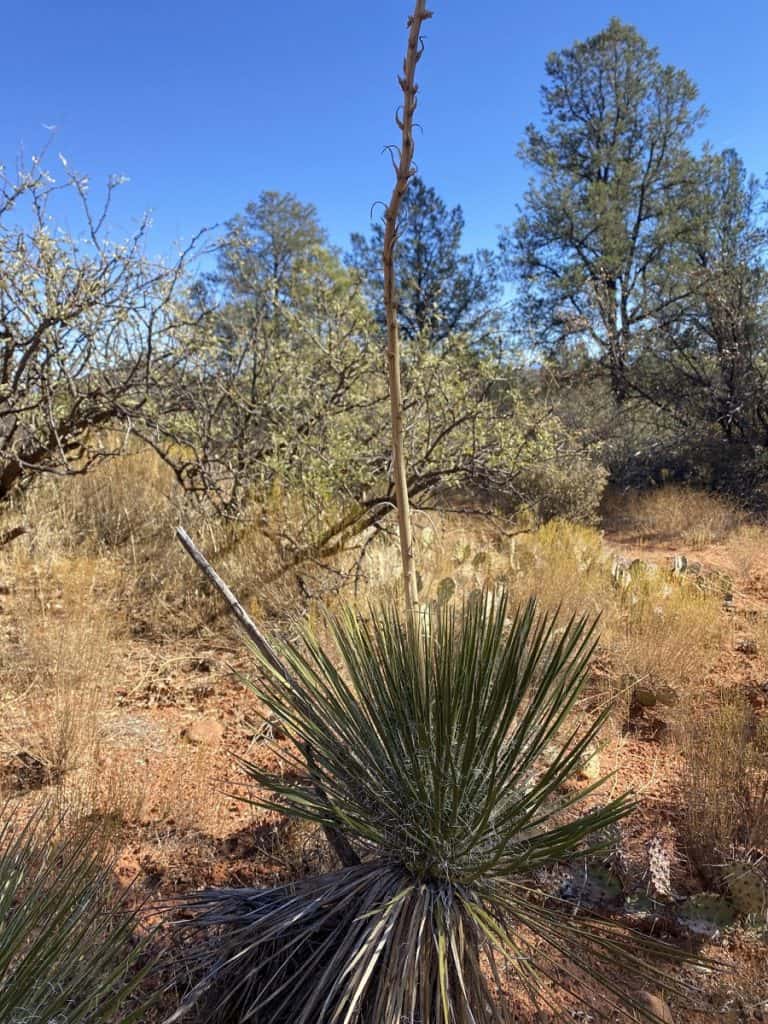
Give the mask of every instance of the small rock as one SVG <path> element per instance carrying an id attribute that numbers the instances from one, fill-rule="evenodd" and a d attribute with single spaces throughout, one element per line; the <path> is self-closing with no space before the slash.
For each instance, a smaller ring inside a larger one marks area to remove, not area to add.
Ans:
<path id="1" fill-rule="evenodd" d="M 657 693 L 649 687 L 637 687 L 634 691 L 634 697 L 636 701 L 641 707 L 648 708 L 655 707 L 658 701 Z"/>
<path id="2" fill-rule="evenodd" d="M 600 753 L 596 751 L 586 757 L 584 761 L 580 766 L 578 774 L 580 778 L 592 781 L 599 779 L 601 774 Z"/>
<path id="3" fill-rule="evenodd" d="M 136 856 L 131 853 L 124 853 L 115 865 L 114 871 L 118 884 L 123 888 L 127 888 L 131 886 L 140 873 L 140 864 Z"/>
<path id="4" fill-rule="evenodd" d="M 677 705 L 679 698 L 677 691 L 673 687 L 667 686 L 662 686 L 656 689 L 656 696 L 658 704 L 668 707 L 673 707 Z"/>
<path id="5" fill-rule="evenodd" d="M 211 717 L 205 717 L 192 722 L 182 730 L 182 736 L 190 743 L 195 745 L 216 746 L 221 742 L 224 732 L 224 725 L 216 719 Z"/>
<path id="6" fill-rule="evenodd" d="M 749 637 L 741 637 L 736 643 L 736 651 L 751 656 L 758 654 L 758 645 L 756 639 Z"/>
<path id="7" fill-rule="evenodd" d="M 674 1024 L 674 1019 L 667 1003 L 659 996 L 643 990 L 636 993 L 634 997 L 635 1003 L 648 1013 L 652 1015 L 665 1024 Z"/>

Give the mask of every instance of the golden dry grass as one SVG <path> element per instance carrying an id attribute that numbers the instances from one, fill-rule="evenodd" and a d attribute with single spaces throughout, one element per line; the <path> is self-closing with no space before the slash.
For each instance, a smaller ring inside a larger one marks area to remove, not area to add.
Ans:
<path id="1" fill-rule="evenodd" d="M 272 526 L 290 532 L 294 511 L 289 498 L 276 492 L 248 523 L 213 523 L 181 500 L 167 471 L 151 453 L 137 453 L 82 478 L 49 482 L 30 494 L 24 513 L 32 532 L 0 553 L 0 583 L 7 580 L 12 593 L 0 596 L 3 641 L 0 744 L 2 756 L 25 749 L 51 769 L 46 794 L 141 835 L 143 859 L 168 871 L 169 885 L 188 884 L 187 859 L 212 871 L 224 837 L 241 819 L 232 816 L 225 758 L 216 752 L 192 747 L 181 740 L 179 726 L 191 713 L 172 710 L 157 741 L 140 731 L 156 712 L 150 702 L 140 713 L 115 705 L 115 686 L 143 693 L 165 664 L 170 678 L 189 656 L 189 644 L 221 638 L 230 629 L 217 601 L 174 539 L 174 526 L 183 522 L 263 626 L 278 631 L 299 617 L 321 622 L 321 609 L 400 598 L 400 562 L 396 535 L 385 533 L 337 558 L 329 573 L 315 566 L 276 578 L 282 559 Z M 712 703 L 719 658 L 733 655 L 735 636 L 755 636 L 759 650 L 750 665 L 768 664 L 768 615 L 756 612 L 735 631 L 733 612 L 726 612 L 719 578 L 673 571 L 669 554 L 711 548 L 741 588 L 754 593 L 768 567 L 768 531 L 720 498 L 669 487 L 609 507 L 610 544 L 599 530 L 558 520 L 524 531 L 520 524 L 446 513 L 416 516 L 416 537 L 422 601 L 465 600 L 475 591 L 504 585 L 515 603 L 536 594 L 542 605 L 566 615 L 600 615 L 600 638 L 593 687 L 579 713 L 589 715 L 606 700 L 614 700 L 616 735 L 626 724 L 635 688 L 673 688 L 679 702 L 661 712 L 672 726 L 670 742 L 652 757 L 687 765 L 677 787 L 680 840 L 693 862 L 709 863 L 728 842 L 748 841 L 768 846 L 767 808 L 745 793 L 745 778 L 757 780 L 764 748 L 756 742 L 758 720 L 749 704 Z M 316 834 L 303 838 L 275 823 L 274 834 L 265 830 L 263 860 L 286 879 L 310 869 L 323 845 Z M 630 557 L 645 545 L 642 561 Z"/>
<path id="2" fill-rule="evenodd" d="M 625 535 L 627 539 L 642 543 L 677 543 L 687 550 L 696 551 L 723 541 L 748 521 L 747 514 L 731 500 L 712 493 L 676 485 L 667 485 L 643 492 L 613 493 L 607 496 L 604 503 L 604 519 L 614 529 Z"/>
<path id="3" fill-rule="evenodd" d="M 114 641 L 120 615 L 102 565 L 86 559 L 73 563 L 53 560 L 43 566 L 31 565 L 7 599 L 14 623 L 7 625 L 2 692 L 6 707 L 0 727 L 0 741 L 7 755 L 25 754 L 54 778 L 91 764 L 96 756 L 101 732 L 101 718 L 110 702 L 114 668 Z"/>
<path id="4" fill-rule="evenodd" d="M 478 588 L 505 585 L 516 603 L 535 595 L 543 606 L 566 616 L 586 614 L 600 617 L 600 655 L 610 664 L 613 693 L 630 692 L 635 685 L 682 688 L 706 678 L 730 628 L 723 611 L 723 594 L 716 589 L 703 586 L 695 578 L 673 572 L 670 563 L 638 563 L 617 573 L 617 561 L 596 529 L 554 519 L 528 534 L 508 536 L 490 527 L 471 527 L 452 516 L 434 517 L 428 530 L 417 531 L 422 601 L 440 600 L 441 593 L 453 591 L 459 601 Z M 365 597 L 386 598 L 398 593 L 399 569 L 396 544 L 384 543 L 373 548 L 365 565 L 368 573 Z"/>
<path id="5" fill-rule="evenodd" d="M 56 693 L 82 688 L 83 695 L 99 692 L 90 681 L 87 653 L 80 661 L 81 681 L 75 685 L 70 652 L 107 651 L 117 643 L 130 645 L 134 633 L 169 639 L 199 629 L 206 622 L 213 635 L 226 628 L 219 603 L 175 541 L 174 526 L 183 521 L 258 620 L 275 622 L 301 615 L 315 618 L 318 610 L 355 600 L 362 606 L 399 595 L 399 554 L 396 536 L 383 534 L 367 545 L 362 560 L 358 548 L 337 559 L 332 581 L 340 594 L 289 573 L 277 578 L 281 553 L 257 523 L 213 523 L 181 500 L 170 472 L 151 452 L 142 451 L 105 464 L 85 477 L 47 483 L 31 493 L 24 512 L 33 532 L 1 555 L 0 572 L 30 582 L 29 593 L 38 595 L 20 613 L 26 629 L 42 631 L 45 640 L 35 644 L 40 662 L 37 686 L 58 677 Z M 474 591 L 504 585 L 519 602 L 534 594 L 546 608 L 560 608 L 563 615 L 600 615 L 600 651 L 610 668 L 613 692 L 626 692 L 638 684 L 684 687 L 706 677 L 729 628 L 718 589 L 702 588 L 695 579 L 671 573 L 664 559 L 617 570 L 616 559 L 596 529 L 556 520 L 528 532 L 517 532 L 512 524 L 451 514 L 417 515 L 416 531 L 422 600 L 464 599 Z M 631 495 L 609 509 L 609 523 L 627 536 L 685 544 L 702 537 L 724 539 L 740 575 L 747 577 L 759 562 L 767 533 L 720 497 L 666 486 L 644 495 Z M 259 517 L 280 521 L 282 531 L 289 530 L 290 501 L 275 493 L 273 508 L 259 508 Z M 14 693 L 23 688 L 35 666 L 16 658 Z M 57 729 L 66 734 L 70 717 L 64 696 L 54 698 L 62 703 Z M 78 744 L 47 738 L 48 747 Z M 91 635 L 108 628 L 109 637 Z M 85 712 L 82 723 L 95 717 Z M 61 762 L 62 753 L 48 755 Z"/>
<path id="6" fill-rule="evenodd" d="M 30 524 L 30 530 L 5 553 L 0 553 L 0 564 L 17 576 L 52 561 L 77 567 L 85 560 L 97 562 L 119 589 L 119 604 L 125 609 L 132 628 L 166 637 L 198 631 L 202 622 L 216 618 L 216 629 L 222 629 L 220 603 L 175 539 L 176 526 L 183 525 L 255 614 L 277 620 L 291 617 L 302 604 L 302 593 L 292 572 L 281 573 L 283 563 L 279 533 L 291 533 L 291 517 L 299 518 L 296 503 L 276 489 L 270 500 L 239 521 L 211 518 L 200 505 L 184 497 L 169 468 L 151 451 L 143 449 L 99 465 L 88 475 L 44 481 L 32 490 L 14 516 Z M 311 592 L 314 575 L 322 578 L 323 568 L 308 566 L 304 568 Z"/>
<path id="7" fill-rule="evenodd" d="M 705 880 L 715 875 L 714 867 L 730 857 L 734 849 L 765 851 L 768 847 L 768 721 L 756 718 L 753 710 L 746 701 L 731 693 L 722 696 L 715 707 L 708 707 L 705 714 L 690 707 L 680 727 L 678 742 L 685 758 L 682 785 L 687 852 Z"/>

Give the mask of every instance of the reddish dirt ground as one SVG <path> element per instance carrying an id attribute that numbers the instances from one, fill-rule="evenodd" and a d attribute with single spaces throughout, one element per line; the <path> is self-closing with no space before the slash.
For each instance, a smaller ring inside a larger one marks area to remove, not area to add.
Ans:
<path id="1" fill-rule="evenodd" d="M 114 702 L 106 721 L 98 769 L 128 796 L 132 809 L 122 827 L 116 877 L 121 886 L 131 885 L 136 895 L 164 899 L 176 894 L 209 885 L 265 885 L 330 866 L 331 860 L 321 836 L 309 828 L 300 828 L 242 801 L 248 794 L 236 758 L 254 759 L 260 766 L 289 772 L 285 740 L 260 718 L 260 703 L 243 685 L 242 678 L 254 670 L 249 657 L 228 625 L 220 623 L 220 639 L 154 642 L 141 637 L 132 642 L 114 676 Z M 611 728 L 601 758 L 602 771 L 615 771 L 612 791 L 634 790 L 640 797 L 639 809 L 624 829 L 628 851 L 640 857 L 647 838 L 660 832 L 676 835 L 687 794 L 681 792 L 678 754 L 663 732 L 654 729 L 650 713 L 627 729 Z M 711 1013 L 694 1014 L 681 1004 L 674 1005 L 675 1020 L 768 1021 L 768 969 L 765 946 L 736 931 L 706 950 L 733 968 L 695 978 L 696 987 L 711 994 Z M 731 637 L 709 676 L 700 681 L 696 699 L 716 701 L 723 685 L 741 690 L 760 714 L 768 714 L 768 686 L 757 659 L 737 649 L 740 635 L 747 633 L 751 614 L 768 615 L 768 561 L 746 580 L 739 580 L 734 595 Z M 641 545 L 619 534 L 609 534 L 605 541 L 618 556 L 666 565 L 680 549 L 674 545 Z M 692 556 L 706 568 L 735 573 L 726 547 L 713 544 Z M 190 743 L 184 734 L 189 725 L 210 720 L 224 726 L 219 740 L 214 726 L 209 742 Z M 697 885 L 683 862 L 676 864 L 676 884 L 690 888 Z M 19 807 L 37 797 L 31 794 L 19 799 Z"/>

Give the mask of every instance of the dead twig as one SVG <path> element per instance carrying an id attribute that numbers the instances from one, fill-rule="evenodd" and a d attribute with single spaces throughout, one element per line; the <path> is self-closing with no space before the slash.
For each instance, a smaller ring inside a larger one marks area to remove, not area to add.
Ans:
<path id="1" fill-rule="evenodd" d="M 25 535 L 28 531 L 28 527 L 24 525 L 18 525 L 1 533 L 0 534 L 0 547 L 4 547 L 21 536 Z"/>

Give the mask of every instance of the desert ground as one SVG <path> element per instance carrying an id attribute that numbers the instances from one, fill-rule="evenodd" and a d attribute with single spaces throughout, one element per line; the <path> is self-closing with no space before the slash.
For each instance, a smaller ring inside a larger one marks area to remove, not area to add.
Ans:
<path id="1" fill-rule="evenodd" d="M 4 549 L 0 563 L 2 656 L 0 767 L 8 812 L 21 818 L 42 802 L 99 823 L 112 848 L 114 883 L 145 904 L 144 921 L 167 928 L 171 898 L 205 886 L 266 886 L 328 868 L 335 863 L 321 832 L 248 803 L 256 795 L 237 765 L 239 756 L 288 774 L 288 738 L 247 687 L 256 663 L 225 609 L 173 537 L 181 513 L 162 467 L 145 453 L 107 464 L 86 477 L 42 487 L 23 511 L 34 528 Z M 727 499 L 670 485 L 646 493 L 610 493 L 594 527 L 556 521 L 538 527 L 470 514 L 416 514 L 423 600 L 466 600 L 473 592 L 506 586 L 515 601 L 535 593 L 544 606 L 601 615 L 600 640 L 577 714 L 589 719 L 609 705 L 611 712 L 601 740 L 573 785 L 588 786 L 605 775 L 609 779 L 590 799 L 632 789 L 639 807 L 620 829 L 625 892 L 648 896 L 655 883 L 648 848 L 662 849 L 670 867 L 667 903 L 706 891 L 728 894 L 723 858 L 759 858 L 768 845 L 768 528 Z M 340 556 L 335 566 L 309 566 L 279 574 L 279 556 L 255 527 L 217 528 L 195 518 L 184 523 L 266 633 L 288 637 L 303 620 L 324 629 L 320 611 L 392 597 L 399 584 L 397 543 L 391 535 Z M 671 941 L 695 946 L 721 963 L 719 970 L 700 969 L 694 981 L 704 999 L 704 1014 L 669 997 L 675 1020 L 759 1021 L 768 1018 L 764 925 L 738 920 L 702 938 L 671 927 Z"/>

